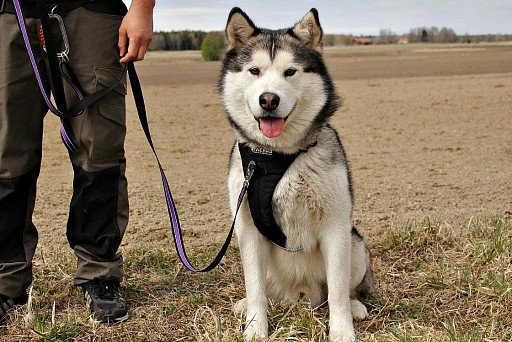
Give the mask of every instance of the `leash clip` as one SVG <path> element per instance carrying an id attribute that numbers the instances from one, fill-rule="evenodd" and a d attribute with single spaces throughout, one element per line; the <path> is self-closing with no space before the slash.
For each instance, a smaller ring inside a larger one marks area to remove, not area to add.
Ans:
<path id="1" fill-rule="evenodd" d="M 64 50 L 58 53 L 57 52 L 57 56 L 61 61 L 68 62 L 69 62 L 69 58 L 70 46 L 68 37 L 66 29 L 62 17 L 58 14 L 54 13 L 58 6 L 54 6 L 48 15 L 50 20 L 53 19 L 57 20 L 61 33 L 64 45 Z M 46 46 L 43 46 L 44 51 L 47 52 L 46 50 Z"/>
<path id="2" fill-rule="evenodd" d="M 245 179 L 246 181 L 250 181 L 255 171 L 256 167 L 256 163 L 254 161 L 250 161 L 248 165 L 246 174 Z"/>

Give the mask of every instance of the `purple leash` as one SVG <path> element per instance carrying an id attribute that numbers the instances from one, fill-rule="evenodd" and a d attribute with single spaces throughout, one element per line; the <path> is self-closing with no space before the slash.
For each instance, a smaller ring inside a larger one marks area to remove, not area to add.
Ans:
<path id="1" fill-rule="evenodd" d="M 61 117 L 65 115 L 64 113 L 60 111 L 57 107 L 53 105 L 46 90 L 32 49 L 28 35 L 25 21 L 19 1 L 20 0 L 13 0 L 14 8 L 15 6 L 16 15 L 24 43 L 27 50 L 30 62 L 35 75 L 38 86 L 43 97 L 50 111 L 56 115 Z M 61 138 L 68 150 L 75 153 L 79 148 L 73 142 L 63 124 L 60 129 Z M 79 99 L 82 100 L 83 96 L 76 86 L 70 82 L 67 78 L 65 78 L 75 91 Z"/>
<path id="2" fill-rule="evenodd" d="M 60 131 L 62 140 L 70 152 L 75 152 L 80 148 L 73 142 L 72 135 L 68 132 L 69 126 L 65 124 L 64 119 L 70 119 L 81 115 L 85 109 L 100 99 L 114 89 L 123 79 L 127 69 L 126 64 L 121 75 L 121 76 L 114 84 L 107 88 L 102 89 L 90 95 L 84 96 L 78 87 L 63 70 L 64 66 L 69 67 L 69 73 L 72 73 L 68 63 L 65 60 L 67 55 L 67 51 L 61 53 L 59 64 L 62 76 L 75 92 L 79 100 L 73 107 L 65 111 L 61 111 L 51 101 L 49 95 L 46 91 L 36 59 L 32 49 L 27 31 L 25 20 L 19 0 L 12 0 L 15 10 L 18 23 L 31 65 L 35 75 L 38 86 L 46 104 L 51 112 L 60 118 L 63 123 Z M 63 27 L 62 18 L 52 12 L 53 17 L 58 19 L 62 23 L 61 30 L 64 35 L 66 30 Z"/>
<path id="3" fill-rule="evenodd" d="M 220 262 L 226 253 L 233 235 L 237 216 L 243 201 L 245 195 L 250 185 L 250 181 L 254 173 L 256 165 L 253 161 L 249 163 L 242 189 L 238 197 L 236 209 L 231 228 L 225 241 L 220 250 L 214 259 L 207 267 L 200 269 L 193 266 L 186 253 L 183 240 L 183 236 L 179 220 L 178 214 L 165 173 L 162 166 L 153 143 L 147 119 L 147 115 L 141 86 L 134 67 L 133 63 L 128 63 L 128 73 L 140 122 L 148 142 L 157 161 L 160 173 L 172 230 L 174 242 L 178 256 L 183 265 L 191 272 L 207 272 L 213 270 Z"/>
<path id="4" fill-rule="evenodd" d="M 157 161 L 161 177 L 166 202 L 172 230 L 174 243 L 180 260 L 187 269 L 192 272 L 207 272 L 213 270 L 220 262 L 226 253 L 233 235 L 237 216 L 248 188 L 256 166 L 254 162 L 249 163 L 242 189 L 238 198 L 236 209 L 231 228 L 225 241 L 220 250 L 212 262 L 205 268 L 197 268 L 192 265 L 186 253 L 183 238 L 182 230 L 179 221 L 178 213 L 174 202 L 169 184 L 163 168 L 159 159 L 151 137 L 142 90 L 133 62 L 126 64 L 121 78 L 113 85 L 98 92 L 84 98 L 80 90 L 63 70 L 65 63 L 61 61 L 60 65 L 63 77 L 70 85 L 76 93 L 80 101 L 76 106 L 66 113 L 61 111 L 50 101 L 49 96 L 45 89 L 27 33 L 26 24 L 19 1 L 20 0 L 13 0 L 17 19 L 26 49 L 41 93 L 50 111 L 62 119 L 75 117 L 79 115 L 90 105 L 98 100 L 109 92 L 120 82 L 127 70 L 129 77 L 140 122 L 148 142 Z M 67 148 L 72 152 L 77 151 L 78 147 L 73 142 L 66 130 L 64 123 L 60 130 L 62 139 Z"/>

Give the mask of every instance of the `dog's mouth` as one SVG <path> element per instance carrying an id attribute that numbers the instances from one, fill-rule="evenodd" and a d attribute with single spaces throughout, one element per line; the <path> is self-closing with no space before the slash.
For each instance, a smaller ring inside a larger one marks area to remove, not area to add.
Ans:
<path id="1" fill-rule="evenodd" d="M 283 131 L 286 118 L 280 118 L 267 116 L 259 119 L 259 128 L 262 133 L 268 138 L 275 138 L 281 135 Z"/>

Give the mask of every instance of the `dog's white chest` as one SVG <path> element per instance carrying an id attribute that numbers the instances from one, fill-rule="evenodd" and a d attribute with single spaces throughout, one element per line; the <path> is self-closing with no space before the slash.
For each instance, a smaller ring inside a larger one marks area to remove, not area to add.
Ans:
<path id="1" fill-rule="evenodd" d="M 307 251 L 314 250 L 317 246 L 319 237 L 321 233 L 320 228 L 333 216 L 337 206 L 344 202 L 349 205 L 350 201 L 348 189 L 342 180 L 346 179 L 340 167 L 334 167 L 323 169 L 318 168 L 317 163 L 311 157 L 305 156 L 296 161 L 285 174 L 275 189 L 273 197 L 273 210 L 276 221 L 287 237 L 287 248 L 301 248 Z"/>

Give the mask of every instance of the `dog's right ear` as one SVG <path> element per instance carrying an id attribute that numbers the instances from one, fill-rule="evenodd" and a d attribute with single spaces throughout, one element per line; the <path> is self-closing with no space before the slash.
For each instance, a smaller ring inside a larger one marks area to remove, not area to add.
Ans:
<path id="1" fill-rule="evenodd" d="M 238 48 L 246 44 L 249 39 L 257 32 L 257 28 L 247 14 L 237 7 L 234 7 L 231 11 L 229 15 L 225 31 L 227 44 L 226 50 L 228 51 L 233 49 Z"/>

